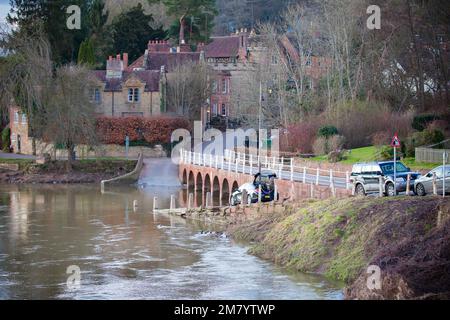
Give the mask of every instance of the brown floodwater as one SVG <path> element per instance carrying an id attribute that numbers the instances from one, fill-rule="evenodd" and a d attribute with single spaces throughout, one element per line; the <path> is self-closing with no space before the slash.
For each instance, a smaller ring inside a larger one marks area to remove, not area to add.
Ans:
<path id="1" fill-rule="evenodd" d="M 341 284 L 331 282 L 321 276 L 293 273 L 246 253 L 249 246 L 235 243 L 224 236 L 205 234 L 204 230 L 215 230 L 214 226 L 208 226 L 167 215 L 159 215 L 151 213 L 153 197 L 158 196 L 160 208 L 168 207 L 171 193 L 178 196 L 183 193 L 179 186 L 151 186 L 147 184 L 138 187 L 114 188 L 102 194 L 98 185 L 57 186 L 49 185 L 0 185 L 0 299 L 343 299 Z M 80 271 L 79 283 L 70 282 L 67 271 L 70 266 L 76 266 Z M 132 205 L 136 199 L 138 206 Z"/>

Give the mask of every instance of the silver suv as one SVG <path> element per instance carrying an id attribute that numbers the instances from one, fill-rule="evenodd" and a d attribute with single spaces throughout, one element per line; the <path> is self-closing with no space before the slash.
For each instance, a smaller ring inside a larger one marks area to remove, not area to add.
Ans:
<path id="1" fill-rule="evenodd" d="M 385 161 L 383 162 L 360 163 L 353 165 L 350 181 L 354 185 L 356 194 L 362 196 L 372 192 L 379 192 L 380 176 L 382 181 L 384 195 L 391 196 L 397 195 L 394 189 L 394 161 Z M 421 173 L 413 172 L 401 162 L 397 161 L 396 164 L 396 189 L 397 193 L 406 191 L 407 180 L 407 176 L 410 175 L 410 190 L 414 191 L 414 182 L 420 175 Z"/>

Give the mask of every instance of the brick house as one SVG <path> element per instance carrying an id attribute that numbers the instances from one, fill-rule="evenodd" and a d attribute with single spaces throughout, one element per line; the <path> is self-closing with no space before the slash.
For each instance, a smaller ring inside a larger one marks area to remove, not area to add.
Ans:
<path id="1" fill-rule="evenodd" d="M 16 106 L 9 108 L 9 118 L 10 122 L 9 124 L 11 135 L 10 139 L 12 148 L 14 153 L 31 154 L 32 152 L 32 142 L 29 136 L 29 131 L 28 120 L 26 114 L 21 112 L 20 108 Z"/>

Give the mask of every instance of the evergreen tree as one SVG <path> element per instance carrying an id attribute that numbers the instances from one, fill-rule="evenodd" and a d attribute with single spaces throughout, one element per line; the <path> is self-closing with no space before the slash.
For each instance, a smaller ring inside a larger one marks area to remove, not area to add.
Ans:
<path id="1" fill-rule="evenodd" d="M 132 8 L 128 11 L 114 18 L 111 26 L 112 48 L 110 53 L 113 54 L 128 52 L 130 61 L 137 59 L 145 50 L 150 39 L 164 39 L 167 35 L 161 28 L 154 30 L 150 25 L 153 19 L 151 15 L 146 15 L 141 4 L 137 6 Z"/>
<path id="2" fill-rule="evenodd" d="M 96 62 L 95 57 L 94 48 L 91 40 L 89 39 L 84 41 L 83 41 L 80 46 L 78 56 L 78 64 L 84 64 L 90 67 L 94 66 Z"/>
<path id="3" fill-rule="evenodd" d="M 37 26 L 42 25 L 50 43 L 54 61 L 58 63 L 64 63 L 76 61 L 79 46 L 83 40 L 87 38 L 89 27 L 89 17 L 82 12 L 88 12 L 89 1 L 83 0 L 11 0 L 11 11 L 7 18 L 7 21 L 18 25 L 20 29 L 26 32 L 32 32 Z M 78 5 L 81 10 L 81 30 L 69 30 L 67 27 L 67 18 L 70 16 L 66 13 L 66 9 L 72 5 Z"/>
<path id="4" fill-rule="evenodd" d="M 105 11 L 105 4 L 103 0 L 94 0 L 91 5 L 90 7 L 89 14 L 89 19 L 91 27 L 91 33 L 94 35 L 98 35 L 102 33 L 103 32 L 103 28 L 107 21 L 108 17 L 108 11 Z"/>
<path id="5" fill-rule="evenodd" d="M 193 40 L 200 40 L 204 41 L 208 39 L 212 29 L 214 17 L 218 14 L 215 4 L 215 0 L 148 0 L 150 4 L 156 3 L 161 1 L 166 6 L 168 14 L 177 18 L 178 22 L 172 25 L 172 29 L 178 27 L 179 32 L 178 37 L 179 40 L 189 38 Z M 175 35 L 170 35 L 175 38 Z"/>

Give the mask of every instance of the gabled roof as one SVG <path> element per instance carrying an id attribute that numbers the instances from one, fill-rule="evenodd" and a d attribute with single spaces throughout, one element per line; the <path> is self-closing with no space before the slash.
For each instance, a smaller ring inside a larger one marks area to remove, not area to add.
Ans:
<path id="1" fill-rule="evenodd" d="M 200 52 L 189 52 L 167 53 L 154 52 L 152 53 L 148 53 L 146 70 L 156 70 L 160 71 L 162 66 L 164 66 L 166 71 L 169 72 L 173 71 L 176 66 L 184 64 L 188 62 L 198 62 L 200 59 Z"/>
<path id="2" fill-rule="evenodd" d="M 151 70 L 131 71 L 123 71 L 122 78 L 118 78 L 106 79 L 106 70 L 98 70 L 93 72 L 99 81 L 105 83 L 105 91 L 110 92 L 115 91 L 113 92 L 121 91 L 124 83 L 133 76 L 135 76 L 141 81 L 145 84 L 145 92 L 155 92 L 159 91 L 160 72 Z"/>
<path id="3" fill-rule="evenodd" d="M 225 36 L 223 37 L 212 37 L 212 42 L 206 46 L 205 51 L 205 58 L 217 58 L 234 57 L 238 56 L 240 43 L 240 37 L 236 36 Z"/>

